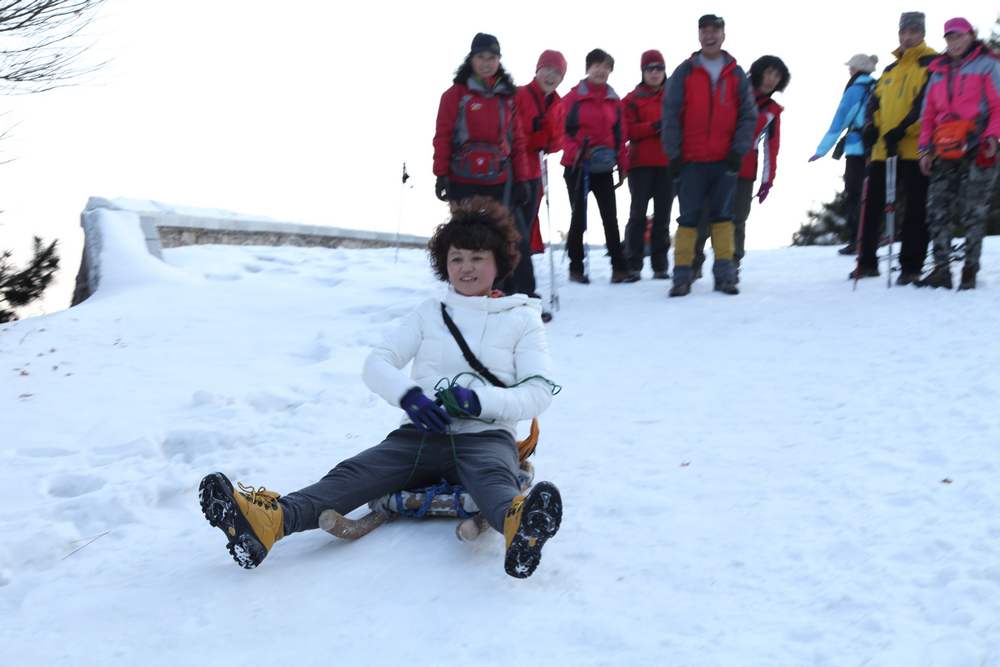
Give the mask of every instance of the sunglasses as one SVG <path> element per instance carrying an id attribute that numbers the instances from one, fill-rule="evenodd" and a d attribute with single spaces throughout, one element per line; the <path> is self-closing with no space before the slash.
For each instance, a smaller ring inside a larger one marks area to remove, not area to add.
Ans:
<path id="1" fill-rule="evenodd" d="M 665 64 L 651 64 L 644 67 L 644 71 L 650 72 L 655 71 L 665 71 Z"/>

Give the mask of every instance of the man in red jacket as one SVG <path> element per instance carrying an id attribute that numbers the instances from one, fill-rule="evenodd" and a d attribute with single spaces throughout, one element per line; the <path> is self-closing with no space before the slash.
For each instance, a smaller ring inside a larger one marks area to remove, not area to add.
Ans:
<path id="1" fill-rule="evenodd" d="M 435 191 L 439 200 L 453 202 L 475 195 L 488 196 L 511 207 L 521 204 L 528 196 L 527 179 L 528 169 L 523 134 L 519 131 L 513 81 L 500 63 L 500 46 L 495 36 L 479 32 L 473 39 L 469 53 L 454 78 L 453 85 L 441 95 L 434 139 L 433 171 L 436 177 Z"/>
<path id="2" fill-rule="evenodd" d="M 780 116 L 784 108 L 772 99 L 773 93 L 784 91 L 790 80 L 789 69 L 779 57 L 766 55 L 759 58 L 751 65 L 748 75 L 752 86 L 758 113 L 752 148 L 745 156 L 737 178 L 734 200 L 734 221 L 735 243 L 734 251 L 735 283 L 739 284 L 739 271 L 745 252 L 745 236 L 746 224 L 754 196 L 762 204 L 772 188 L 777 168 L 777 158 L 780 146 Z M 694 265 L 694 279 L 701 278 L 701 267 L 705 259 L 704 249 L 709 235 L 709 222 L 704 214 L 699 224 Z M 754 186 L 759 169 L 761 183 L 755 195 Z"/>
<path id="3" fill-rule="evenodd" d="M 679 176 L 678 196 L 681 212 L 675 243 L 675 266 L 670 297 L 690 294 L 698 220 L 707 205 L 715 258 L 713 269 L 716 290 L 729 294 L 739 294 L 735 283 L 733 205 L 736 176 L 742 166 L 744 156 L 751 147 L 757 112 L 748 78 L 732 56 L 721 49 L 725 36 L 723 18 L 711 14 L 700 17 L 698 25 L 701 49 L 677 67 L 668 81 L 664 101 L 662 143 L 673 173 Z"/>
<path id="4" fill-rule="evenodd" d="M 561 151 L 562 135 L 562 119 L 560 115 L 560 95 L 555 91 L 565 76 L 567 65 L 565 58 L 559 51 L 545 50 L 537 61 L 535 78 L 528 85 L 518 86 L 515 99 L 521 131 L 524 135 L 528 170 L 525 175 L 528 189 L 528 200 L 516 210 L 516 217 L 521 237 L 521 258 L 511 277 L 503 286 L 506 293 L 522 293 L 538 298 L 531 256 L 533 251 L 532 240 L 540 236 L 538 229 L 538 214 L 542 199 L 541 155 Z M 551 320 L 551 312 L 543 308 L 543 321 Z"/>
<path id="5" fill-rule="evenodd" d="M 627 122 L 629 145 L 629 186 L 631 197 L 630 215 L 625 232 L 626 255 L 631 273 L 638 277 L 642 268 L 645 251 L 645 235 L 648 205 L 651 198 L 654 206 L 653 223 L 650 235 L 650 261 L 654 279 L 668 279 L 669 225 L 673 197 L 673 181 L 667 169 L 668 162 L 660 140 L 664 91 L 666 79 L 664 59 L 660 51 L 653 49 L 643 53 L 641 57 L 642 82 L 623 100 Z"/>

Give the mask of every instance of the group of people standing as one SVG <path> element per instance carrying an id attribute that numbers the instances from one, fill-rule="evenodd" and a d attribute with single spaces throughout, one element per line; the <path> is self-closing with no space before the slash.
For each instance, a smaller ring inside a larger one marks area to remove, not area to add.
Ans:
<path id="1" fill-rule="evenodd" d="M 997 141 L 1000 136 L 1000 61 L 978 37 L 969 21 L 958 16 L 944 23 L 945 53 L 939 54 L 925 43 L 925 14 L 905 11 L 899 21 L 899 48 L 892 52 L 896 59 L 877 80 L 872 77 L 879 58 L 858 53 L 846 62 L 851 75 L 831 125 L 810 161 L 820 158 L 838 143 L 834 157 L 845 156 L 845 204 L 851 241 L 840 253 L 858 256 L 858 265 L 849 277 L 855 279 L 880 276 L 877 255 L 886 208 L 887 186 L 897 182 L 900 196 L 892 192 L 892 201 L 902 200 L 900 271 L 895 284 L 951 288 L 952 234 L 955 223 L 960 225 L 965 238 L 959 289 L 974 289 L 980 263 L 981 245 L 997 173 Z M 922 274 L 929 244 L 933 240 L 933 266 L 926 276 Z"/>
<path id="2" fill-rule="evenodd" d="M 715 290 L 737 295 L 746 219 L 754 196 L 763 202 L 773 184 L 780 141 L 780 107 L 770 96 L 786 87 L 790 77 L 786 65 L 774 55 L 758 59 L 747 74 L 724 49 L 725 21 L 709 13 L 698 20 L 699 49 L 668 77 L 663 53 L 652 48 L 641 55 L 642 80 L 623 100 L 607 81 L 616 64 L 612 55 L 598 48 L 586 54 L 586 76 L 563 98 L 555 91 L 567 72 L 567 62 L 559 51 L 545 50 L 538 59 L 534 80 L 517 88 L 502 65 L 499 41 L 492 35 L 478 33 L 450 88 L 441 97 L 434 140 L 434 169 L 437 197 L 454 204 L 473 194 L 492 197 L 514 212 L 521 236 L 521 261 L 513 274 L 500 286 L 505 292 L 536 296 L 530 253 L 541 250 L 538 216 L 543 194 L 542 172 L 547 154 L 562 151 L 561 163 L 572 210 L 567 242 L 570 282 L 589 284 L 584 243 L 589 193 L 594 193 L 603 227 L 613 284 L 639 281 L 647 247 L 654 279 L 670 279 L 668 253 L 670 248 L 669 223 L 675 193 L 680 207 L 671 296 L 685 296 L 701 273 L 704 244 L 710 236 L 713 242 Z M 615 190 L 628 180 L 632 203 L 623 241 L 619 230 Z M 654 203 L 651 225 L 646 222 L 650 200 Z M 759 172 L 761 185 L 754 191 Z"/>

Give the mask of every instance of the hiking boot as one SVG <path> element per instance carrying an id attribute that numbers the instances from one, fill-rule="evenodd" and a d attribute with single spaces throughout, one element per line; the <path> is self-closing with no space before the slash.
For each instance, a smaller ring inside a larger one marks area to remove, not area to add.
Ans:
<path id="1" fill-rule="evenodd" d="M 506 548 L 504 567 L 507 574 L 517 578 L 527 578 L 534 572 L 540 561 L 542 549 L 546 541 L 555 535 L 560 526 L 562 514 L 562 505 L 560 493 L 553 483 L 542 481 L 535 485 L 526 496 L 520 495 L 515 497 L 507 511 L 504 521 L 504 533 Z"/>
<path id="2" fill-rule="evenodd" d="M 843 247 L 838 250 L 838 254 L 846 256 L 852 256 L 857 254 L 857 247 L 855 243 L 849 243 Z"/>
<path id="3" fill-rule="evenodd" d="M 735 283 L 736 263 L 732 260 L 716 260 L 713 265 L 714 286 L 713 290 L 730 295 L 738 295 L 739 291 Z"/>
<path id="4" fill-rule="evenodd" d="M 578 283 L 583 284 L 590 284 L 590 280 L 588 276 L 581 271 L 570 270 L 569 275 L 569 281 Z"/>
<path id="5" fill-rule="evenodd" d="M 950 269 L 947 265 L 935 267 L 927 276 L 915 282 L 918 287 L 927 287 L 952 289 L 952 278 Z"/>
<path id="6" fill-rule="evenodd" d="M 692 275 L 691 280 L 692 282 L 702 278 L 703 276 L 702 269 L 702 265 L 697 265 L 692 268 Z"/>
<path id="7" fill-rule="evenodd" d="M 638 282 L 641 278 L 639 271 L 623 270 L 613 270 L 610 282 L 613 284 L 624 283 L 631 283 Z"/>
<path id="8" fill-rule="evenodd" d="M 669 293 L 669 297 L 676 297 L 688 295 L 691 290 L 691 284 L 692 268 L 689 266 L 676 266 L 673 275 L 673 285 Z"/>
<path id="9" fill-rule="evenodd" d="M 920 272 L 902 271 L 896 281 L 896 285 L 903 286 L 914 284 L 920 279 Z"/>
<path id="10" fill-rule="evenodd" d="M 261 487 L 257 489 L 239 484 L 240 490 L 235 493 L 231 483 L 225 475 L 217 472 L 204 477 L 199 486 L 199 500 L 203 514 L 212 526 L 219 528 L 225 533 L 228 541 L 227 547 L 234 560 L 244 569 L 251 569 L 259 565 L 267 555 L 274 543 L 284 537 L 283 520 L 283 510 L 278 502 L 279 494 Z"/>
<path id="11" fill-rule="evenodd" d="M 872 277 L 879 277 L 880 273 L 877 267 L 858 267 L 849 274 L 848 279 L 851 280 L 855 280 Z"/>
<path id="12" fill-rule="evenodd" d="M 665 270 L 659 271 L 653 271 L 653 280 L 667 280 L 671 278 L 669 271 Z"/>
<path id="13" fill-rule="evenodd" d="M 959 291 L 975 289 L 976 287 L 976 281 L 977 269 L 967 266 L 963 268 L 961 275 L 961 281 L 958 289 Z"/>

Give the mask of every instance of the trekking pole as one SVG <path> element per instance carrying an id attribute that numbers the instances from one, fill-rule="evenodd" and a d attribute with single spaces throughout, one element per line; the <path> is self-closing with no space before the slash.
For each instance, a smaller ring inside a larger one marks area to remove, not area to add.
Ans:
<path id="1" fill-rule="evenodd" d="M 886 232 L 888 237 L 887 268 L 887 288 L 891 288 L 893 265 L 893 247 L 895 234 L 896 188 L 898 156 L 893 156 L 888 158 L 886 165 L 886 199 L 885 210 Z"/>
<path id="2" fill-rule="evenodd" d="M 539 156 L 542 178 L 542 184 L 547 216 L 548 236 L 549 236 L 548 249 L 550 273 L 550 307 L 554 313 L 559 310 L 559 300 L 555 272 L 553 240 L 549 194 L 547 162 L 545 151 L 541 149 Z"/>
<path id="3" fill-rule="evenodd" d="M 394 264 L 398 262 L 398 255 L 400 247 L 400 233 L 402 220 L 404 213 L 404 200 L 406 187 L 406 183 L 410 177 L 407 171 L 405 160 L 402 164 L 401 188 L 400 195 L 399 210 L 397 222 L 397 229 L 395 241 L 395 247 Z"/>
<path id="4" fill-rule="evenodd" d="M 589 277 L 589 248 L 586 240 L 588 204 L 590 184 L 590 161 L 589 156 L 584 158 L 582 166 L 582 175 L 584 199 L 583 202 L 583 221 L 584 225 L 583 230 L 584 270 L 584 275 Z"/>
<path id="5" fill-rule="evenodd" d="M 852 290 L 855 291 L 860 278 L 861 262 L 861 258 L 863 247 L 863 237 L 866 219 L 866 213 L 869 185 L 869 177 L 867 173 L 863 181 L 862 196 L 859 205 L 859 223 L 856 242 L 856 265 Z"/>

